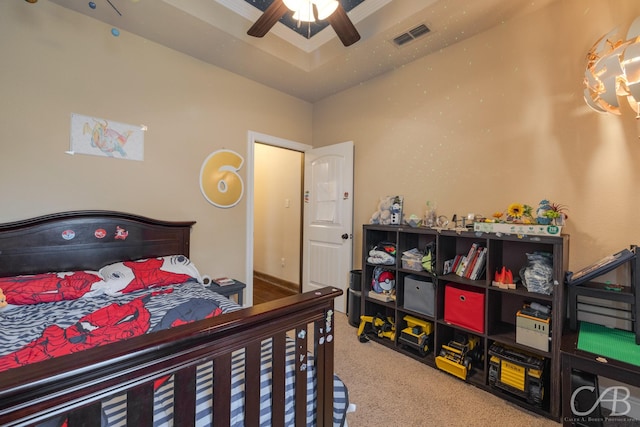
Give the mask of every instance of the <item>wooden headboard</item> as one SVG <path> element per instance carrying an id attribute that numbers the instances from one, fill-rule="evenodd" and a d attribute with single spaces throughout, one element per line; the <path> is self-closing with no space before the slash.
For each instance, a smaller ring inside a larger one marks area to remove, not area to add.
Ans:
<path id="1" fill-rule="evenodd" d="M 9 223 L 0 224 L 0 277 L 62 271 L 85 270 L 97 270 L 103 266 L 113 262 L 178 254 L 189 256 L 190 230 L 196 221 L 178 222 L 161 221 L 127 213 L 111 211 L 89 210 L 57 213 Z"/>

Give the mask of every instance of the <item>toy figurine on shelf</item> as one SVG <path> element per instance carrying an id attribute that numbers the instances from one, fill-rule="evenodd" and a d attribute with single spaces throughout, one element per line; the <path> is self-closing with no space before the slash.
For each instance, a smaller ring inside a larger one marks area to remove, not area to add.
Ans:
<path id="1" fill-rule="evenodd" d="M 391 225 L 400 225 L 402 221 L 403 198 L 400 196 L 395 196 L 392 202 L 391 209 L 390 208 L 391 214 Z"/>
<path id="2" fill-rule="evenodd" d="M 536 219 L 537 223 L 543 225 L 547 225 L 551 223 L 551 219 L 548 215 L 548 212 L 551 211 L 551 206 L 549 201 L 545 199 L 540 201 L 539 206 L 536 211 Z"/>
<path id="3" fill-rule="evenodd" d="M 496 271 L 492 285 L 498 287 L 502 289 L 516 289 L 516 285 L 514 281 L 513 275 L 510 269 L 507 269 L 504 265 L 500 271 Z"/>

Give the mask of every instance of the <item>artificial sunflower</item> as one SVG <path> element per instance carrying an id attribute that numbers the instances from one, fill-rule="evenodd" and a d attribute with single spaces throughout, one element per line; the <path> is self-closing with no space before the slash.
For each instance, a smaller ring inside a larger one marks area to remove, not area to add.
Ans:
<path id="1" fill-rule="evenodd" d="M 525 213 L 525 205 L 518 203 L 513 203 L 508 206 L 508 211 L 507 209 L 508 216 L 517 219 L 521 218 Z"/>

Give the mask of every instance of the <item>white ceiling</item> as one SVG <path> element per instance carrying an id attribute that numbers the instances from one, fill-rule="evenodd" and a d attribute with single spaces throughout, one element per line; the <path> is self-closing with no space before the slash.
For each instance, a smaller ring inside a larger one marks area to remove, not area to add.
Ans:
<path id="1" fill-rule="evenodd" d="M 48 0 L 104 22 L 123 32 L 130 32 L 307 101 L 314 102 L 353 86 L 482 32 L 515 17 L 533 12 L 557 0 L 366 0 L 347 13 L 363 38 L 350 47 L 344 47 L 330 26 L 308 40 L 279 23 L 263 38 L 250 37 L 245 33 L 263 12 L 250 4 L 251 0 L 95 0 L 96 8 L 91 8 L 88 1 L 70 0 Z M 431 30 L 428 34 L 399 48 L 391 42 L 396 36 L 421 24 L 426 24 Z"/>

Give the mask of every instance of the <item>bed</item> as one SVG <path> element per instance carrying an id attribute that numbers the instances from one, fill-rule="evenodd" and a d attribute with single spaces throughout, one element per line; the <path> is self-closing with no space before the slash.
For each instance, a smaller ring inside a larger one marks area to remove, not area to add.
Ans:
<path id="1" fill-rule="evenodd" d="M 4 287 L 8 305 L 0 310 L 0 425 L 135 426 L 344 425 L 348 402 L 347 386 L 333 373 L 333 300 L 343 292 L 330 287 L 247 308 L 241 307 L 207 288 L 189 258 L 190 231 L 195 222 L 160 221 L 137 215 L 111 211 L 74 211 L 0 224 L 0 288 Z"/>

